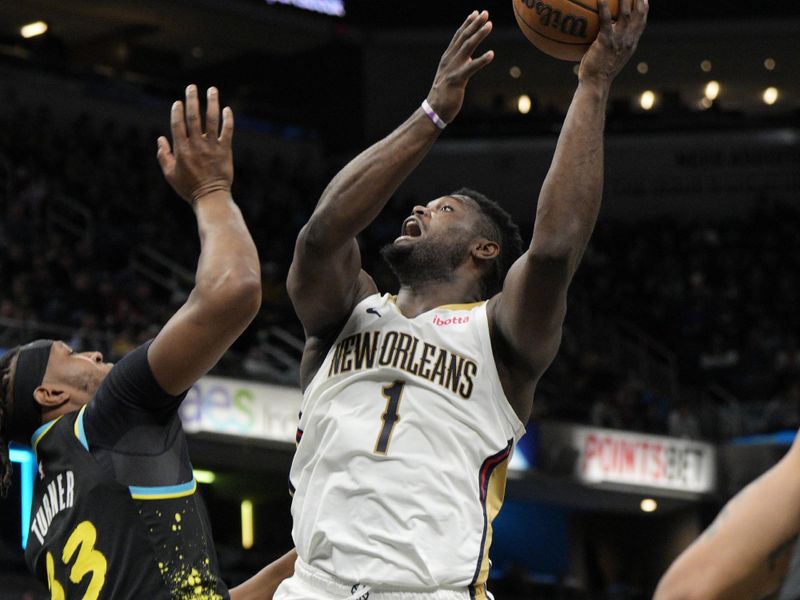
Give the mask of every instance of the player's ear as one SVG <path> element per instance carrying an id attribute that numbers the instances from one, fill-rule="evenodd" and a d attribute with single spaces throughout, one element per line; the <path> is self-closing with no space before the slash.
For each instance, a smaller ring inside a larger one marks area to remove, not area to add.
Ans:
<path id="1" fill-rule="evenodd" d="M 479 261 L 485 261 L 492 260 L 498 257 L 500 253 L 500 247 L 498 243 L 484 238 L 479 238 L 474 244 L 472 250 L 472 256 Z"/>
<path id="2" fill-rule="evenodd" d="M 57 408 L 67 403 L 70 399 L 70 392 L 60 386 L 55 386 L 51 384 L 43 384 L 36 388 L 34 392 L 34 399 L 43 409 L 48 410 Z"/>

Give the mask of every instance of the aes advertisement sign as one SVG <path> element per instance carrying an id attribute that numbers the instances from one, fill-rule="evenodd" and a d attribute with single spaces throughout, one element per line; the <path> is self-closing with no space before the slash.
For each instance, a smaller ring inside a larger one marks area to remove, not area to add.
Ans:
<path id="1" fill-rule="evenodd" d="M 294 444 L 302 395 L 298 388 L 208 376 L 198 381 L 191 389 L 180 408 L 180 416 L 185 430 L 190 433 L 209 432 L 288 443 Z"/>

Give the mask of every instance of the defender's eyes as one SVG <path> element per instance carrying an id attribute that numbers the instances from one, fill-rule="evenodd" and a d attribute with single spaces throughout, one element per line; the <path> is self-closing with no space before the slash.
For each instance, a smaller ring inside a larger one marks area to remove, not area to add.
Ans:
<path id="1" fill-rule="evenodd" d="M 453 208 L 449 205 L 444 205 L 439 209 L 442 211 L 452 212 L 453 210 Z"/>

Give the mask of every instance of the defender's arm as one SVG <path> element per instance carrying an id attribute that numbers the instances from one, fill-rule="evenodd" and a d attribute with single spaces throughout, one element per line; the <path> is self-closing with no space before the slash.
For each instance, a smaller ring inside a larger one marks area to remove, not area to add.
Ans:
<path id="1" fill-rule="evenodd" d="M 294 565 L 297 558 L 297 550 L 293 549 L 286 554 L 268 565 L 248 580 L 230 590 L 230 600 L 272 600 L 274 594 L 281 582 L 294 574 Z"/>
<path id="2" fill-rule="evenodd" d="M 219 112 L 217 89 L 209 88 L 205 134 L 201 129 L 199 104 L 196 86 L 188 86 L 186 97 L 186 116 L 181 102 L 173 104 L 171 120 L 174 154 L 165 138 L 159 138 L 158 159 L 165 177 L 180 196 L 190 203 L 196 215 L 201 243 L 201 252 L 197 269 L 195 286 L 186 302 L 167 323 L 148 348 L 148 359 L 154 376 L 164 390 L 173 395 L 180 394 L 211 369 L 257 314 L 261 299 L 260 265 L 255 246 L 241 214 L 230 193 L 233 176 L 232 149 L 233 115 L 229 108 L 224 109 L 221 133 L 218 138 Z"/>
<path id="3" fill-rule="evenodd" d="M 800 443 L 796 440 L 787 454 L 779 463 L 745 488 L 730 501 L 704 533 L 676 559 L 661 580 L 656 590 L 654 600 L 750 600 L 767 596 L 778 589 L 786 573 L 800 528 L 800 480 L 797 476 L 800 465 Z"/>

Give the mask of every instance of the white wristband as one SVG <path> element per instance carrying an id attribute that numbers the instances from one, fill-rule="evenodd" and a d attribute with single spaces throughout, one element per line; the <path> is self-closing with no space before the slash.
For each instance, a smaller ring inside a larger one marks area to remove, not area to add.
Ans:
<path id="1" fill-rule="evenodd" d="M 447 127 L 447 123 L 443 121 L 430 105 L 426 99 L 424 99 L 421 106 L 423 110 L 428 117 L 434 124 L 438 129 L 443 130 Z"/>

